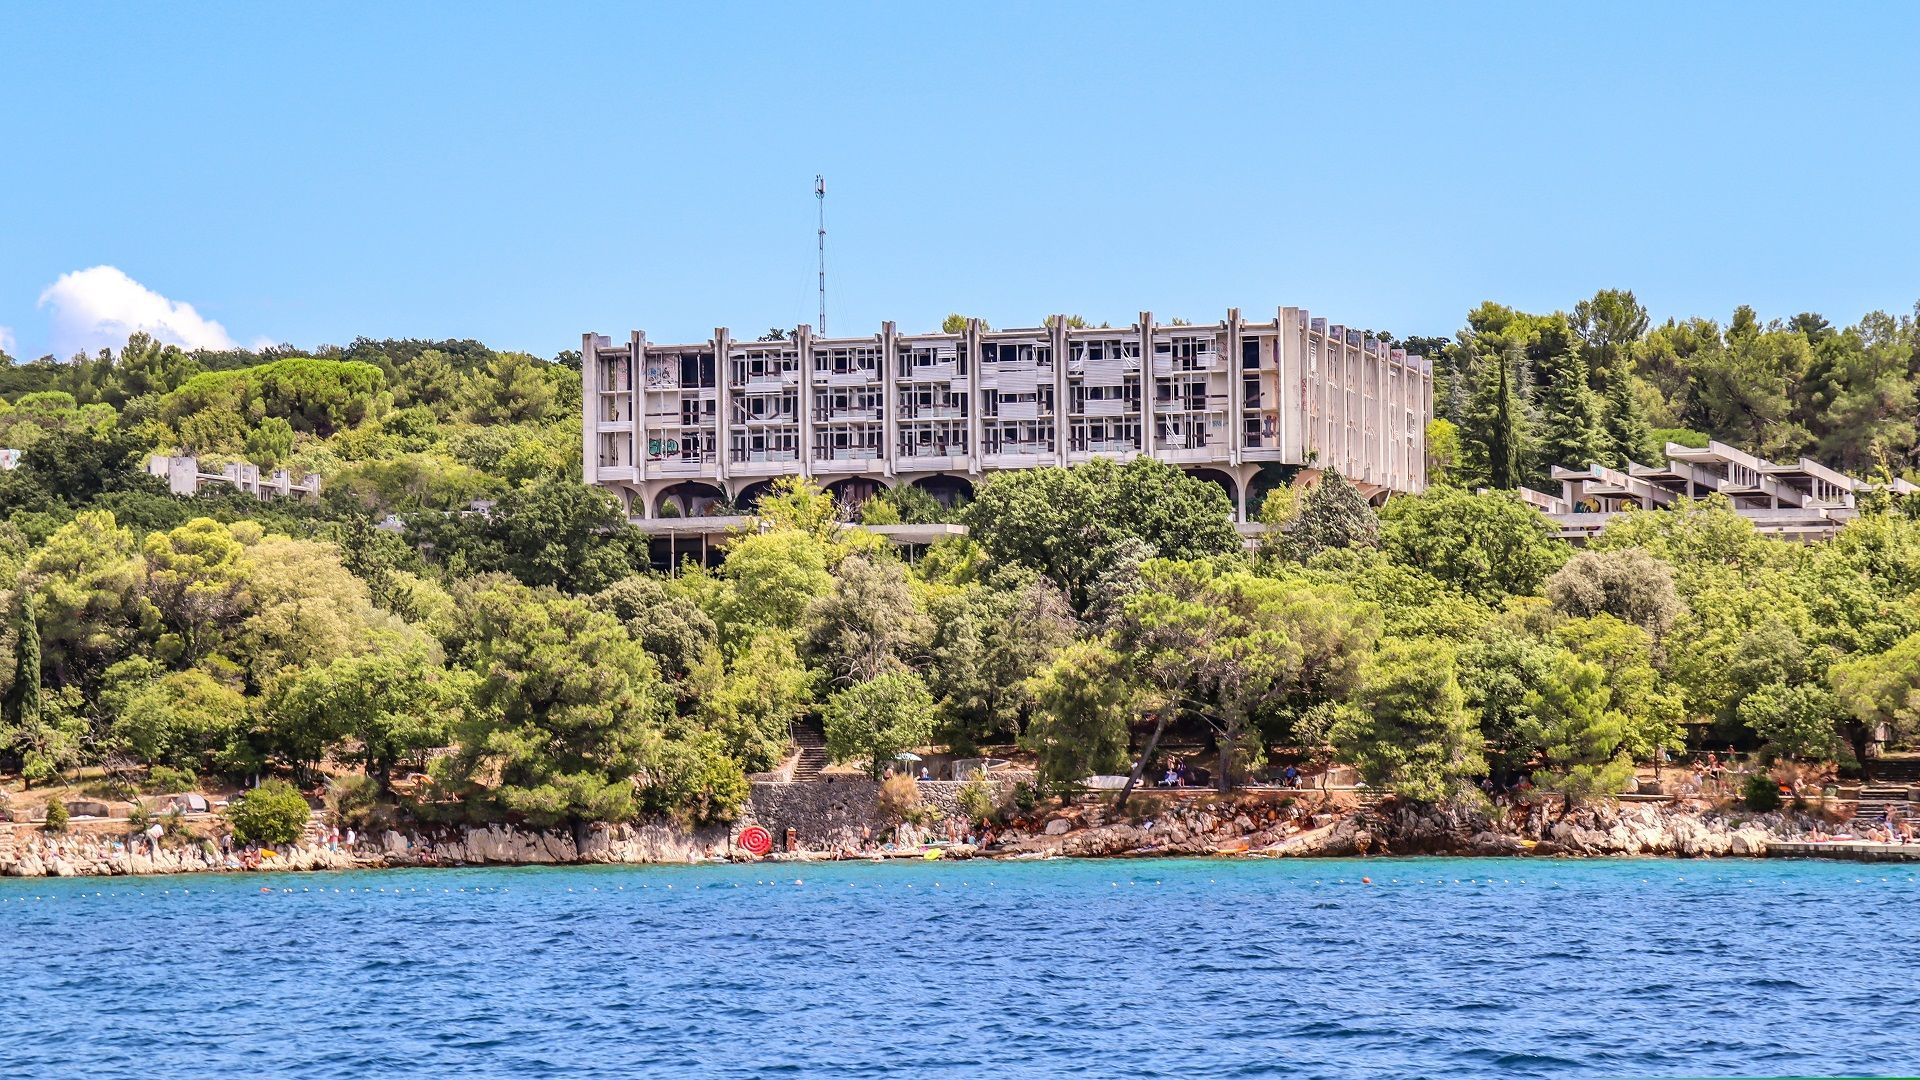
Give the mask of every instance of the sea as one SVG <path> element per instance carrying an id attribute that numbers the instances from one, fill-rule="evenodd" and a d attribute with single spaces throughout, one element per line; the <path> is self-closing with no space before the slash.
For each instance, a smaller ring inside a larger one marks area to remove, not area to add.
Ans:
<path id="1" fill-rule="evenodd" d="M 453 869 L 0 881 L 0 1070 L 15 1077 L 881 1077 L 1477 1077 L 1913 1075 L 1920 1072 L 1920 875 L 1904 866 L 1777 860 L 1378 859 L 1354 860 L 1072 860 Z"/>

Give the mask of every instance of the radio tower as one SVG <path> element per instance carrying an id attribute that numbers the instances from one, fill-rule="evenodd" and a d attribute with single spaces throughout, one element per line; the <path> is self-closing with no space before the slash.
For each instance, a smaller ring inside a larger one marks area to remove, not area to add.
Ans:
<path id="1" fill-rule="evenodd" d="M 818 322 L 820 335 L 825 338 L 827 329 L 826 296 L 825 245 L 826 231 L 824 223 L 824 202 L 826 194 L 823 175 L 816 174 L 815 194 L 818 204 Z"/>

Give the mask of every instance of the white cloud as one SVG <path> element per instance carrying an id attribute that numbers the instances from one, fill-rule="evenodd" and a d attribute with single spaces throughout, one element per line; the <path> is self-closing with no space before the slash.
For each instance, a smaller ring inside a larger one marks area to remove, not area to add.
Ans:
<path id="1" fill-rule="evenodd" d="M 64 274 L 40 295 L 39 307 L 52 307 L 52 343 L 57 355 L 121 346 L 133 332 L 143 331 L 159 341 L 190 348 L 229 349 L 236 344 L 219 323 L 201 316 L 190 304 L 171 300 L 138 283 L 116 267 L 103 265 Z"/>
<path id="2" fill-rule="evenodd" d="M 15 335 L 10 327 L 0 326 L 0 352 L 10 356 L 14 355 L 14 351 L 17 346 Z"/>

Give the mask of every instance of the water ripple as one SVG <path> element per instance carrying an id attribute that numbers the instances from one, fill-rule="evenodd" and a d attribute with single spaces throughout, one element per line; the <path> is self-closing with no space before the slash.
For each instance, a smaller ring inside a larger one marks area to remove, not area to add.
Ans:
<path id="1" fill-rule="evenodd" d="M 1513 1077 L 1681 1074 L 1911 1074 L 1920 1055 L 1904 1032 L 1920 998 L 1903 973 L 1920 948 L 1916 875 L 1836 864 L 1772 862 L 1386 860 L 1293 862 L 1167 862 L 496 869 L 96 881 L 0 881 L 0 962 L 11 991 L 0 1047 L 9 1075 L 513 1076 L 1068 1076 Z"/>

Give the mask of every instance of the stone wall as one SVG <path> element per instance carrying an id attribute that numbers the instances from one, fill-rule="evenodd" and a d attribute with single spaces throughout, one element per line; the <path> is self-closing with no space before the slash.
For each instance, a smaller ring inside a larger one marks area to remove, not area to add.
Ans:
<path id="1" fill-rule="evenodd" d="M 739 826 L 758 824 L 772 832 L 777 848 L 784 845 L 785 831 L 793 827 L 802 848 L 827 849 L 837 846 L 855 846 L 860 842 L 862 828 L 868 828 L 877 843 L 894 824 L 881 815 L 877 806 L 878 783 L 865 778 L 835 778 L 803 783 L 753 782 L 748 805 Z M 931 831 L 943 836 L 948 821 L 963 818 L 958 797 L 969 781 L 918 781 L 922 802 L 940 812 L 940 818 Z"/>

